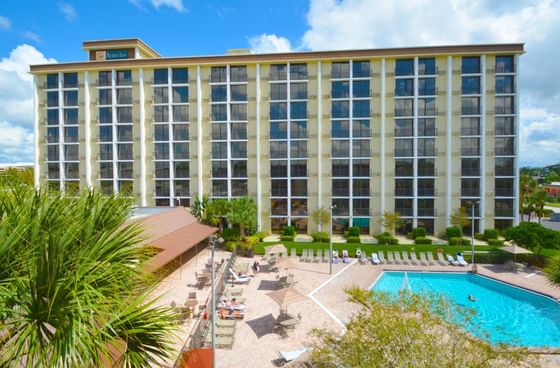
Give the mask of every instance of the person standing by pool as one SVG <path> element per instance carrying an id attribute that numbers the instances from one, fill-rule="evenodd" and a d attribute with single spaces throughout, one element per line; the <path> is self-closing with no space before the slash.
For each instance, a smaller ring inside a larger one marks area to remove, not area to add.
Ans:
<path id="1" fill-rule="evenodd" d="M 258 276 L 258 274 L 260 270 L 260 265 L 258 261 L 259 260 L 255 260 L 253 264 L 253 271 L 255 276 Z"/>

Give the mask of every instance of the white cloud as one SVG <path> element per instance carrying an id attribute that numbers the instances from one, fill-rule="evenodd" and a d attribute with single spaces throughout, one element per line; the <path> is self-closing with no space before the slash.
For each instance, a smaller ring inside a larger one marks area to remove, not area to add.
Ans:
<path id="1" fill-rule="evenodd" d="M 30 64 L 42 64 L 56 62 L 56 60 L 46 57 L 31 45 L 23 44 L 12 50 L 8 58 L 2 58 L 0 64 L 0 163 L 23 161 L 33 161 L 33 143 L 32 139 L 33 131 L 33 88 L 32 84 L 33 78 L 28 72 Z"/>
<path id="2" fill-rule="evenodd" d="M 556 163 L 560 163 L 560 115 L 553 113 L 541 108 L 529 108 L 525 109 L 521 109 L 520 114 L 521 123 L 520 128 L 520 151 L 522 152 L 524 165 L 539 166 Z"/>
<path id="3" fill-rule="evenodd" d="M 291 42 L 286 38 L 277 36 L 273 34 L 268 34 L 264 33 L 260 35 L 253 37 L 249 39 L 249 43 L 252 51 L 256 53 L 269 53 L 288 52 L 292 50 Z"/>
<path id="4" fill-rule="evenodd" d="M 41 37 L 37 34 L 33 32 L 29 31 L 25 31 L 20 34 L 23 36 L 23 37 L 31 40 L 37 43 L 41 43 Z"/>
<path id="5" fill-rule="evenodd" d="M 182 0 L 151 0 L 152 5 L 157 9 L 159 10 L 160 7 L 169 7 L 176 10 L 177 12 L 181 13 L 186 12 L 187 9 L 184 7 L 183 2 Z"/>
<path id="6" fill-rule="evenodd" d="M 8 30 L 11 29 L 11 24 L 12 26 L 10 19 L 6 17 L 0 15 L 0 29 L 4 30 Z"/>
<path id="7" fill-rule="evenodd" d="M 77 17 L 77 13 L 74 6 L 73 5 L 68 3 L 60 2 L 58 5 L 59 10 L 64 14 L 65 19 L 69 22 L 73 22 Z"/>

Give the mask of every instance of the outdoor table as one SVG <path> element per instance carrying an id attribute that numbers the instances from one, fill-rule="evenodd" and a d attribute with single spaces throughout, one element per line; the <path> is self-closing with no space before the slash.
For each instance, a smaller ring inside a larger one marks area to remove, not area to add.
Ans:
<path id="1" fill-rule="evenodd" d="M 190 300 L 187 300 L 185 303 L 185 307 L 189 309 L 194 316 L 195 308 L 198 304 L 198 301 L 194 299 Z"/>
<path id="2" fill-rule="evenodd" d="M 278 316 L 277 321 L 280 323 L 284 321 L 291 320 L 296 320 L 297 323 L 297 319 L 296 316 L 293 315 L 288 313 L 282 313 Z"/>

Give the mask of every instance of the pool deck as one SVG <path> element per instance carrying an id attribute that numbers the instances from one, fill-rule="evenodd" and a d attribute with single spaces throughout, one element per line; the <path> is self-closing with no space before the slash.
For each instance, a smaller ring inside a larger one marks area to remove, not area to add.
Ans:
<path id="1" fill-rule="evenodd" d="M 333 265 L 333 275 L 329 274 L 329 263 L 300 262 L 298 258 L 290 258 L 296 267 L 288 269 L 282 269 L 278 272 L 262 272 L 247 285 L 242 287 L 246 306 L 246 314 L 243 320 L 236 321 L 234 343 L 232 349 L 217 349 L 217 367 L 241 367 L 254 368 L 273 367 L 279 356 L 278 352 L 295 350 L 310 343 L 311 339 L 309 335 L 313 328 L 324 328 L 342 331 L 344 325 L 358 309 L 357 305 L 348 302 L 344 290 L 351 287 L 369 288 L 384 271 L 468 272 L 470 268 L 446 265 L 383 264 L 374 266 L 369 262 L 361 265 L 355 258 L 348 264 L 341 263 Z M 301 322 L 284 337 L 273 331 L 275 319 L 279 314 L 279 305 L 265 294 L 278 289 L 276 279 L 288 272 L 293 273 L 297 282 L 294 287 L 308 298 L 289 305 L 288 310 L 291 315 L 301 315 Z M 560 299 L 560 288 L 552 286 L 543 274 L 535 270 L 514 273 L 499 265 L 478 265 L 478 273 L 485 276 Z M 190 262 L 182 266 L 182 276 L 178 277 L 179 270 L 168 276 L 154 294 L 164 295 L 160 303 L 167 304 L 172 300 L 180 300 L 185 298 L 187 292 L 193 290 L 187 282 L 194 278 L 194 272 L 209 257 L 205 251 L 198 259 L 198 267 Z M 542 356 L 542 367 L 560 367 L 559 355 Z M 180 348 L 194 322 L 190 322 L 182 326 L 176 347 Z M 207 296 L 210 290 L 197 290 L 203 296 Z M 253 259 L 241 258 L 241 261 L 252 262 Z M 172 366 L 170 361 L 160 366 Z M 221 253 L 219 258 L 227 256 L 227 253 Z"/>

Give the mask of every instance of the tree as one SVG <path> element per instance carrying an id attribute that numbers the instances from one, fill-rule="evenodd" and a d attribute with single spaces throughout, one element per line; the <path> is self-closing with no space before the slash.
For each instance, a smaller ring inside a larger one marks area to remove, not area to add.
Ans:
<path id="1" fill-rule="evenodd" d="M 545 207 L 548 201 L 548 193 L 542 189 L 539 188 L 534 191 L 531 196 L 531 200 L 532 206 L 538 219 L 538 223 L 540 224 L 541 223 L 541 219 L 544 215 Z"/>
<path id="2" fill-rule="evenodd" d="M 8 189 L 0 188 L 0 294 L 0 367 L 34 366 L 39 367 L 103 367 L 107 361 L 114 361 L 109 352 L 113 346 L 121 355 L 116 364 L 128 367 L 146 367 L 155 365 L 170 354 L 175 323 L 171 309 L 155 306 L 149 295 L 151 282 L 143 270 L 144 263 L 151 254 L 141 245 L 143 230 L 135 223 L 127 222 L 132 202 L 122 197 L 105 197 L 95 193 L 84 193 L 78 199 L 37 192 L 28 185 Z"/>
<path id="3" fill-rule="evenodd" d="M 395 235 L 395 231 L 402 227 L 404 224 L 401 218 L 400 211 L 390 212 L 386 211 L 380 220 L 380 224 L 393 236 Z"/>
<path id="4" fill-rule="evenodd" d="M 23 184 L 23 185 L 34 186 L 34 167 L 28 167 L 20 169 L 13 167 L 9 167 L 0 173 L 0 184 L 5 185 L 11 186 Z"/>
<path id="5" fill-rule="evenodd" d="M 519 206 L 520 216 L 522 223 L 524 220 L 524 213 L 529 209 L 529 222 L 531 217 L 530 210 L 528 200 L 531 194 L 536 187 L 536 181 L 531 177 L 527 175 L 521 175 L 519 181 L 520 179 L 519 186 Z"/>
<path id="6" fill-rule="evenodd" d="M 228 213 L 226 217 L 231 224 L 239 226 L 241 239 L 243 241 L 245 241 L 245 228 L 253 227 L 256 223 L 257 211 L 256 204 L 252 198 L 246 197 L 242 197 L 240 198 L 236 198 L 231 200 Z"/>
<path id="7" fill-rule="evenodd" d="M 204 195 L 201 199 L 197 197 L 194 201 L 190 208 L 191 214 L 200 222 L 204 222 L 206 219 L 206 209 L 208 205 L 209 199 L 205 196 Z"/>
<path id="8" fill-rule="evenodd" d="M 212 225 L 219 227 L 220 233 L 223 231 L 224 221 L 229 211 L 230 203 L 225 199 L 214 199 L 209 201 L 206 207 L 206 221 Z"/>
<path id="9" fill-rule="evenodd" d="M 451 224 L 456 226 L 460 228 L 461 243 L 462 245 L 463 239 L 463 231 L 464 227 L 471 225 L 471 220 L 467 211 L 465 207 L 461 207 L 452 212 L 452 213 L 450 217 L 450 222 Z"/>
<path id="10" fill-rule="evenodd" d="M 318 230 L 322 232 L 322 229 L 323 225 L 327 224 L 328 225 L 330 221 L 330 213 L 328 209 L 324 207 L 320 207 L 313 211 L 312 210 L 311 217 L 312 221 L 318 225 Z"/>
<path id="11" fill-rule="evenodd" d="M 414 294 L 403 294 L 397 298 L 367 290 L 353 289 L 347 291 L 350 301 L 361 306 L 360 311 L 351 317 L 344 334 L 317 328 L 311 333 L 319 339 L 312 345 L 311 362 L 314 367 L 423 367 L 501 367 L 522 366 L 533 362 L 525 350 L 502 345 L 494 346 L 463 331 L 459 325 L 449 320 L 449 316 L 457 315 L 468 324 L 473 312 L 450 304 L 445 299 L 433 297 L 424 297 Z"/>
<path id="12" fill-rule="evenodd" d="M 532 222 L 523 222 L 516 226 L 504 230 L 504 239 L 513 241 L 518 245 L 530 249 L 539 255 L 543 248 L 556 249 L 560 247 L 560 232 L 548 229 L 539 224 Z"/>

